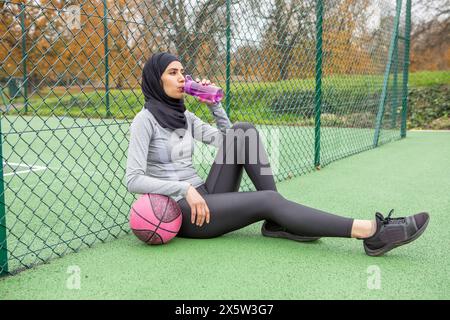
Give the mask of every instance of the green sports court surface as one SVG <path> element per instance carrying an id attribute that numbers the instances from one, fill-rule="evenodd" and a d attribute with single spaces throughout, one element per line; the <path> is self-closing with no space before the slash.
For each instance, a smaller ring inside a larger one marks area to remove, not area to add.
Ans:
<path id="1" fill-rule="evenodd" d="M 332 163 L 319 170 L 278 184 L 279 190 L 288 199 L 333 213 L 360 219 L 372 219 L 376 211 L 386 214 L 393 208 L 395 217 L 428 210 L 431 218 L 427 231 L 416 241 L 392 251 L 382 257 L 365 256 L 361 241 L 353 239 L 323 238 L 315 243 L 300 243 L 282 239 L 265 238 L 260 235 L 261 222 L 214 239 L 194 239 L 176 238 L 164 246 L 148 246 L 141 243 L 131 234 L 66 255 L 17 274 L 0 279 L 0 299 L 411 299 L 450 299 L 450 293 L 450 153 L 450 132 L 427 132 L 409 131 L 406 139 L 382 145 L 377 148 Z M 73 270 L 77 270 L 79 285 L 73 286 Z M 121 141 L 110 140 L 112 144 L 120 145 Z M 111 198 L 117 203 L 121 195 Z M 38 174 L 40 168 L 36 165 L 33 170 Z"/>

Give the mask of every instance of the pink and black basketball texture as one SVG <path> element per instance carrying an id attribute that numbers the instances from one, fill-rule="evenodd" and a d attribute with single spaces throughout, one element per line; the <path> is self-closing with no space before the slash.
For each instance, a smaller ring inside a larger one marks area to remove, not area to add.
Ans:
<path id="1" fill-rule="evenodd" d="M 133 232 L 139 239 L 148 244 L 162 244 L 166 243 L 176 236 L 181 226 L 182 220 L 182 215 L 181 210 L 177 202 L 168 196 L 156 194 L 142 194 L 133 204 L 130 211 L 130 226 Z"/>

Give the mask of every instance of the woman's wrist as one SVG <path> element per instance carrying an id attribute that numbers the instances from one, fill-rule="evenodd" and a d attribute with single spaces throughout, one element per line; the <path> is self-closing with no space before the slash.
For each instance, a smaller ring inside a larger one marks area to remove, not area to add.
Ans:
<path id="1" fill-rule="evenodd" d="M 186 197 L 188 193 L 190 188 L 193 187 L 191 183 L 187 182 L 182 182 L 185 184 L 182 188 L 181 196 Z"/>
<path id="2" fill-rule="evenodd" d="M 205 101 L 205 103 L 208 107 L 212 109 L 213 108 L 218 108 L 216 107 L 220 106 L 220 102 L 210 103 L 206 103 Z"/>
<path id="3" fill-rule="evenodd" d="M 221 104 L 219 101 L 218 103 L 207 105 L 210 111 L 213 113 L 221 109 L 222 107 L 221 108 Z"/>

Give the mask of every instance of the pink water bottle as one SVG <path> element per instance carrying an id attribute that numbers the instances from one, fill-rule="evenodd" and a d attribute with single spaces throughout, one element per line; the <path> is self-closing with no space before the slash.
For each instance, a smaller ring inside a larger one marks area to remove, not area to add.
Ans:
<path id="1" fill-rule="evenodd" d="M 194 81 L 190 75 L 186 75 L 185 79 L 185 83 L 184 92 L 190 95 L 199 97 L 211 103 L 215 104 L 221 101 L 224 96 L 223 90 L 218 87 L 210 85 L 203 85 Z"/>

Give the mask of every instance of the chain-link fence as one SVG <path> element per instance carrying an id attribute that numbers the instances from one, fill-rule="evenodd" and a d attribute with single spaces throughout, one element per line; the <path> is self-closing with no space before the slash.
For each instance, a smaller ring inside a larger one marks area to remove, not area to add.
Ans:
<path id="1" fill-rule="evenodd" d="M 188 74 L 211 80 L 224 88 L 226 95 L 223 104 L 232 121 L 248 121 L 257 125 L 264 139 L 278 181 L 302 174 L 341 158 L 372 148 L 405 135 L 406 92 L 408 77 L 410 1 L 332 0 L 272 0 L 215 0 L 193 1 L 184 0 L 152 1 L 127 0 L 45 1 L 16 0 L 1 2 L 0 38 L 1 130 L 0 150 L 2 157 L 0 223 L 0 273 L 15 272 L 94 244 L 118 237 L 129 232 L 128 219 L 129 207 L 137 196 L 127 192 L 124 181 L 129 124 L 143 106 L 140 82 L 143 65 L 152 53 L 166 50 L 178 55 Z M 201 176 L 206 177 L 215 150 L 198 145 L 194 160 Z M 187 107 L 206 121 L 213 122 L 209 109 L 186 96 Z M 250 190 L 252 186 L 246 177 L 241 190 Z"/>

